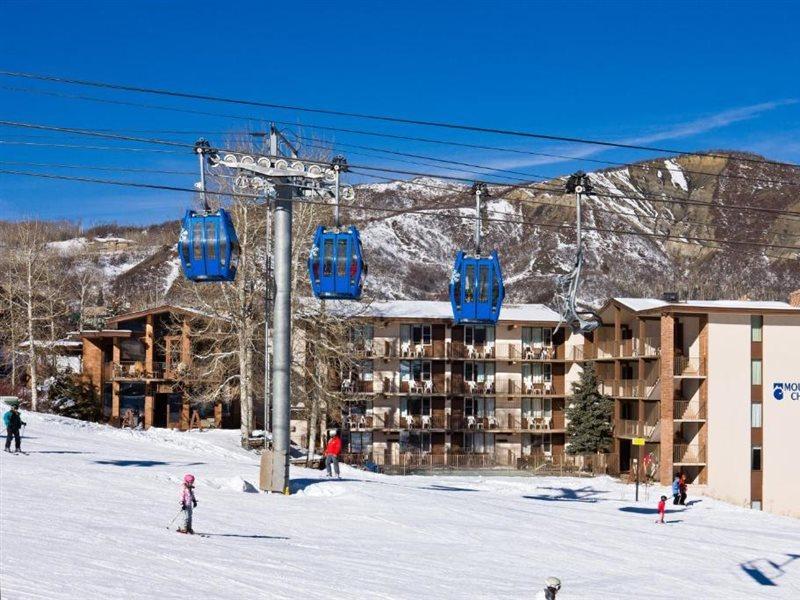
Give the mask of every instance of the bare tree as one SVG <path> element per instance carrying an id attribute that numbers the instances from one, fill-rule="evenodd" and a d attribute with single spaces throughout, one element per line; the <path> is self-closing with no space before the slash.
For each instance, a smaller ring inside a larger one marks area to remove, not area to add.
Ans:
<path id="1" fill-rule="evenodd" d="M 8 293 L 15 317 L 19 316 L 24 332 L 23 339 L 26 346 L 31 409 L 35 411 L 39 408 L 38 387 L 40 383 L 39 358 L 50 356 L 51 367 L 56 366 L 52 355 L 55 341 L 65 328 L 67 312 L 64 291 L 63 271 L 58 267 L 62 261 L 56 254 L 48 250 L 49 232 L 45 225 L 36 220 L 17 223 L 11 232 L 9 243 L 11 251 L 6 258 L 9 287 Z"/>

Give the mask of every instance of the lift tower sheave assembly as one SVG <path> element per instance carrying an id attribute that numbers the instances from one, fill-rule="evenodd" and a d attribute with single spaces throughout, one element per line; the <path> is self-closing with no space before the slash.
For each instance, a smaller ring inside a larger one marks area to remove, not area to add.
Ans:
<path id="1" fill-rule="evenodd" d="M 266 442 L 261 462 L 260 488 L 266 491 L 289 494 L 289 486 L 291 378 L 291 299 L 292 207 L 294 202 L 303 199 L 295 197 L 295 190 L 302 189 L 304 195 L 327 195 L 338 199 L 340 163 L 300 160 L 296 149 L 273 125 L 270 129 L 269 155 L 255 156 L 234 151 L 222 153 L 206 149 L 207 143 L 201 147 L 201 161 L 207 153 L 210 166 L 232 169 L 236 172 L 235 185 L 239 193 L 262 194 L 266 200 L 267 214 L 269 219 L 270 206 L 274 206 L 274 297 L 270 298 L 270 281 L 267 281 L 267 309 L 272 308 L 272 360 L 265 358 L 267 373 L 265 377 L 265 405 L 270 405 L 272 442 L 271 447 Z M 204 217 L 222 222 L 227 214 L 223 209 L 213 212 L 206 207 Z M 231 272 L 218 277 L 216 281 L 233 281 L 235 270 Z M 187 233 L 187 241 L 181 240 L 189 258 L 188 241 L 192 241 Z M 201 187 L 205 189 L 204 172 Z M 206 276 L 205 281 L 215 280 Z M 203 244 L 211 244 L 203 238 Z M 269 353 L 269 341 L 265 352 Z"/>

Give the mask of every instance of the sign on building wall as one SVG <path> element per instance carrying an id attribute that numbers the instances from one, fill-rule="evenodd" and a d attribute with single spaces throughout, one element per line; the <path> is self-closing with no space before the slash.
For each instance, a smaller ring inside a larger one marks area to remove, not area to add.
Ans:
<path id="1" fill-rule="evenodd" d="M 773 382 L 773 397 L 778 400 L 790 399 L 796 401 L 800 401 L 800 382 Z"/>

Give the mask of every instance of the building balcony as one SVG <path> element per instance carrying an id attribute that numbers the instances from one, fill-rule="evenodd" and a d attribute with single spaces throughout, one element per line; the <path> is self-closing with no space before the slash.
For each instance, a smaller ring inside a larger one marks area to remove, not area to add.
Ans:
<path id="1" fill-rule="evenodd" d="M 598 388 L 603 394 L 613 397 L 622 398 L 649 398 L 653 391 L 658 380 L 657 376 L 651 376 L 647 380 L 639 379 L 617 380 L 604 380 L 599 383 Z M 658 375 L 657 371 L 654 371 L 654 375 Z"/>
<path id="2" fill-rule="evenodd" d="M 564 360 L 564 351 L 562 347 L 551 345 L 538 345 L 521 343 L 523 344 L 509 344 L 501 346 L 498 358 L 502 358 L 512 362 L 521 361 L 539 361 Z"/>
<path id="3" fill-rule="evenodd" d="M 673 419 L 676 421 L 696 421 L 701 422 L 706 420 L 706 404 L 698 401 L 693 401 L 675 400 L 673 408 Z"/>
<path id="4" fill-rule="evenodd" d="M 676 356 L 674 360 L 674 375 L 682 377 L 705 377 L 707 372 L 707 361 L 705 357 L 692 357 Z"/>
<path id="5" fill-rule="evenodd" d="M 614 424 L 614 433 L 615 437 L 628 439 L 637 438 L 644 438 L 648 439 L 652 437 L 658 426 L 658 422 L 646 422 L 628 419 L 619 419 Z"/>
<path id="6" fill-rule="evenodd" d="M 697 445 L 675 444 L 673 447 L 673 464 L 678 465 L 706 465 L 706 448 Z"/>
<path id="7" fill-rule="evenodd" d="M 364 381 L 357 379 L 346 379 L 341 382 L 340 387 L 341 392 L 347 395 L 364 394 L 370 394 L 374 392 L 374 383 L 372 380 Z"/>
<path id="8" fill-rule="evenodd" d="M 173 379 L 177 377 L 176 369 L 167 363 L 163 362 L 154 362 L 148 367 L 146 361 L 117 361 L 103 364 L 104 376 L 107 381 L 120 380 L 154 380 Z"/>

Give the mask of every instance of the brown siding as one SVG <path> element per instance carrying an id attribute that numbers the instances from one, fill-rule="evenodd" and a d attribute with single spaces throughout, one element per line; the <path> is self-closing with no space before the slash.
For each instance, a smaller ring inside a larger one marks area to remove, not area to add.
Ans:
<path id="1" fill-rule="evenodd" d="M 661 442 L 660 479 L 662 485 L 669 485 L 672 480 L 673 460 L 672 462 L 673 450 L 674 388 L 674 359 L 675 337 L 675 320 L 673 314 L 665 313 L 661 317 L 661 371 L 660 375 L 661 383 Z"/>

